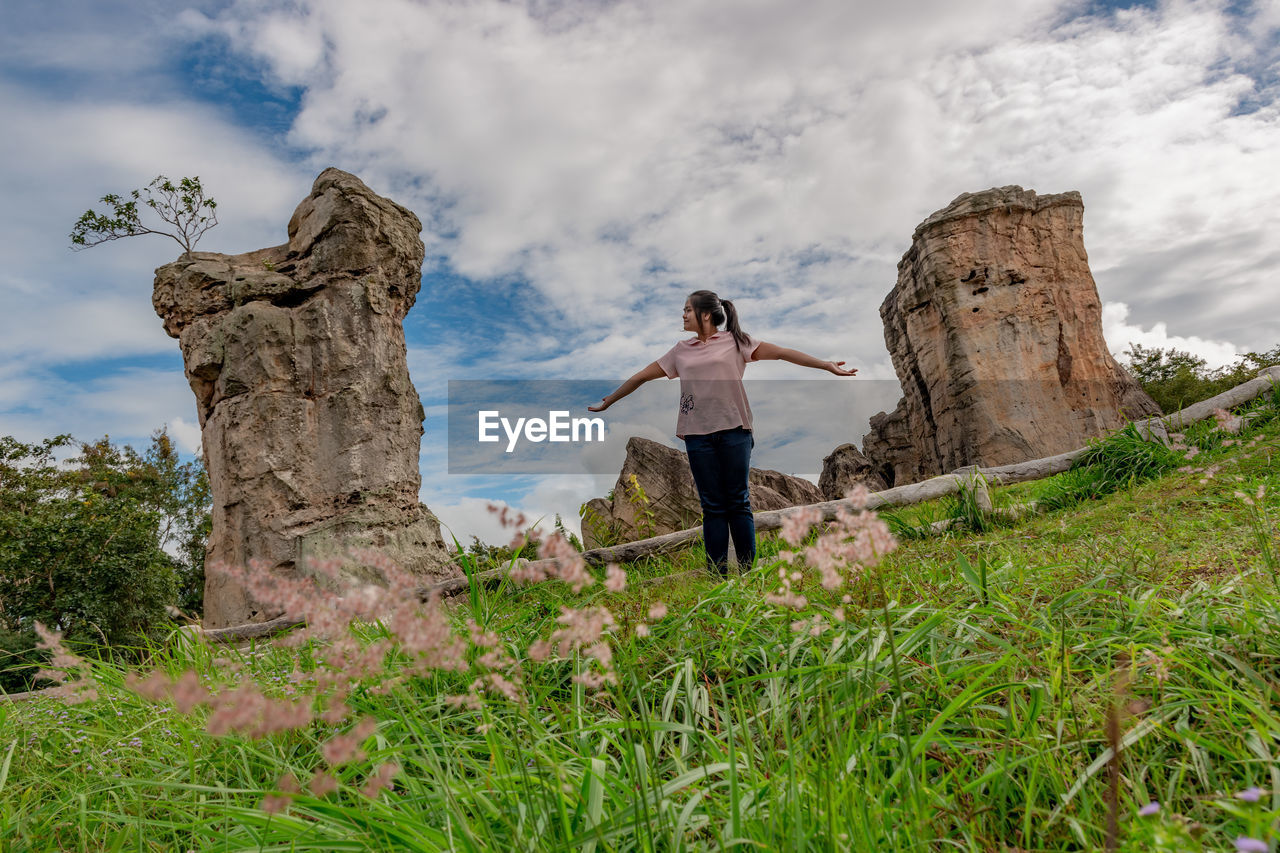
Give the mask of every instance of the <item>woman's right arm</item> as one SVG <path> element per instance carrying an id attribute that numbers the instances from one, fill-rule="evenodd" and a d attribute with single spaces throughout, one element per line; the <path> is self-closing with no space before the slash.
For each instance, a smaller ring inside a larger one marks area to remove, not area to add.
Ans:
<path id="1" fill-rule="evenodd" d="M 645 382 L 655 379 L 664 378 L 666 373 L 656 360 L 628 379 L 611 394 L 602 399 L 602 405 L 588 406 L 588 411 L 595 412 L 603 411 L 622 398 L 628 395 Z"/>

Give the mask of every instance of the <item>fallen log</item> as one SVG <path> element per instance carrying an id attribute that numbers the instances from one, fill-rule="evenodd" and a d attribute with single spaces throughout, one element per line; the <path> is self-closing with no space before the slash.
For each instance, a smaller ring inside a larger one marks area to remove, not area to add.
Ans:
<path id="1" fill-rule="evenodd" d="M 1167 428 L 1180 430 L 1194 423 L 1211 417 L 1216 409 L 1229 410 L 1252 400 L 1280 383 L 1280 364 L 1261 371 L 1256 377 L 1206 400 L 1195 403 L 1170 415 L 1152 417 L 1135 423 L 1139 429 L 1153 421 L 1160 421 Z"/>
<path id="2" fill-rule="evenodd" d="M 252 623 L 224 628 L 202 630 L 196 635 L 212 642 L 220 643 L 235 642 L 268 637 L 287 631 L 305 624 L 305 620 L 285 615 L 262 623 Z"/>

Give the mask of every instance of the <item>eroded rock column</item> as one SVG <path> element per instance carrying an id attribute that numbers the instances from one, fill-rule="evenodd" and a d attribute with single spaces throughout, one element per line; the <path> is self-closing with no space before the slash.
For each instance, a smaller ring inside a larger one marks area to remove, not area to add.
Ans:
<path id="1" fill-rule="evenodd" d="M 962 196 L 921 223 L 900 263 L 896 285 L 880 307 L 886 342 L 905 395 L 894 412 L 873 417 L 862 450 L 890 485 L 900 485 L 974 464 L 991 466 L 1026 461 L 1075 449 L 1131 420 L 1158 412 L 1156 405 L 1111 356 L 1102 334 L 1100 302 L 1083 243 L 1083 202 L 1077 192 L 1041 196 L 1015 185 Z"/>
<path id="2" fill-rule="evenodd" d="M 189 383 L 195 393 L 214 505 L 207 561 L 296 575 L 316 560 L 341 557 L 352 547 L 374 547 L 428 582 L 453 575 L 436 518 L 418 500 L 423 409 L 408 373 L 402 321 L 419 291 L 424 250 L 419 219 L 409 210 L 375 194 L 352 174 L 326 169 L 290 219 L 287 244 L 236 256 L 197 252 L 156 270 L 153 303 L 169 334 L 179 339 Z M 275 617 L 282 609 L 252 599 L 237 585 L 211 572 L 205 590 L 205 627 L 221 627 Z"/>

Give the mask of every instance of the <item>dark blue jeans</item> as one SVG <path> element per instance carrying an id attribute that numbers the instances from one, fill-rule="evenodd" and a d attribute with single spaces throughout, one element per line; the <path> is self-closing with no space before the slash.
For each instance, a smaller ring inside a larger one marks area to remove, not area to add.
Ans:
<path id="1" fill-rule="evenodd" d="M 740 427 L 701 435 L 686 435 L 685 440 L 690 467 L 698 490 L 703 516 L 703 530 L 708 567 L 725 574 L 728 567 L 728 542 L 731 534 L 739 565 L 750 566 L 754 561 L 756 549 L 755 531 L 748 485 L 751 449 L 755 446 L 752 432 Z"/>

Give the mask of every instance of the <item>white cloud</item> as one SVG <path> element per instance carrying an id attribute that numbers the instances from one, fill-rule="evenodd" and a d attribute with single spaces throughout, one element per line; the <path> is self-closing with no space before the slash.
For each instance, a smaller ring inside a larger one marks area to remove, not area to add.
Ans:
<path id="1" fill-rule="evenodd" d="M 566 513 L 564 509 L 576 495 L 577 491 L 541 484 L 532 495 L 520 501 L 512 503 L 499 499 L 463 498 L 450 501 L 438 501 L 427 504 L 440 520 L 444 537 L 450 549 L 454 548 L 453 537 L 465 548 L 471 544 L 473 535 L 489 545 L 507 545 L 518 530 L 512 526 L 504 527 L 498 514 L 492 511 L 490 507 L 508 508 L 512 519 L 522 514 L 526 517 L 526 527 L 534 527 L 548 534 L 554 529 L 555 514 L 560 511 L 565 528 L 576 535 L 580 533 L 575 502 L 572 512 Z M 548 500 L 552 501 L 556 509 L 548 509 Z"/>
<path id="2" fill-rule="evenodd" d="M 310 86 L 291 139 L 380 179 L 412 176 L 429 181 L 414 203 L 448 231 L 437 244 L 460 274 L 478 278 L 516 273 L 526 276 L 570 323 L 562 357 L 532 361 L 550 370 L 635 326 L 634 298 L 655 293 L 677 306 L 683 291 L 703 284 L 767 303 L 785 289 L 800 296 L 787 304 L 833 301 L 843 322 L 823 345 L 872 361 L 880 336 L 874 307 L 893 283 L 893 267 L 916 223 L 960 192 L 1017 182 L 1047 193 L 1080 188 L 1088 205 L 1088 244 L 1105 298 L 1123 295 L 1140 321 L 1260 345 L 1280 327 L 1253 321 L 1270 270 L 1265 248 L 1280 219 L 1271 184 L 1254 178 L 1280 170 L 1280 133 L 1272 104 L 1253 114 L 1234 114 L 1254 83 L 1228 65 L 1248 48 L 1220 5 L 1179 3 L 1050 25 L 1075 4 L 919 3 L 900 9 L 833 2 L 735 4 L 733 14 L 711 2 L 543 6 L 490 2 L 459 5 L 386 3 L 377 17 L 337 0 L 284 4 L 245 0 L 216 19 L 238 48 L 277 65 L 278 80 Z M 1193 241 L 1203 246 L 1195 276 L 1181 274 L 1167 253 Z M 1168 279 L 1153 283 L 1129 262 L 1144 253 L 1164 260 Z M 1242 257 L 1212 247 L 1231 235 L 1257 238 Z M 631 350 L 645 349 L 657 324 L 643 320 Z M 1229 308 L 1216 307 L 1223 289 L 1242 294 Z M 812 250 L 835 260 L 811 271 Z M 1271 13 L 1264 8 L 1250 25 L 1262 27 Z"/>
<path id="3" fill-rule="evenodd" d="M 198 423 L 192 423 L 181 417 L 174 417 L 167 425 L 169 432 L 181 450 L 191 454 L 200 454 L 202 450 L 202 434 Z"/>
<path id="4" fill-rule="evenodd" d="M 1124 354 L 1133 343 L 1149 348 L 1181 350 L 1204 359 L 1210 368 L 1218 368 L 1234 362 L 1242 352 L 1228 342 L 1208 340 L 1199 337 L 1170 335 L 1165 323 L 1159 322 L 1149 329 L 1128 323 L 1129 306 L 1123 303 L 1105 303 L 1102 310 L 1103 333 L 1109 347 L 1115 356 L 1122 362 L 1126 360 Z"/>

